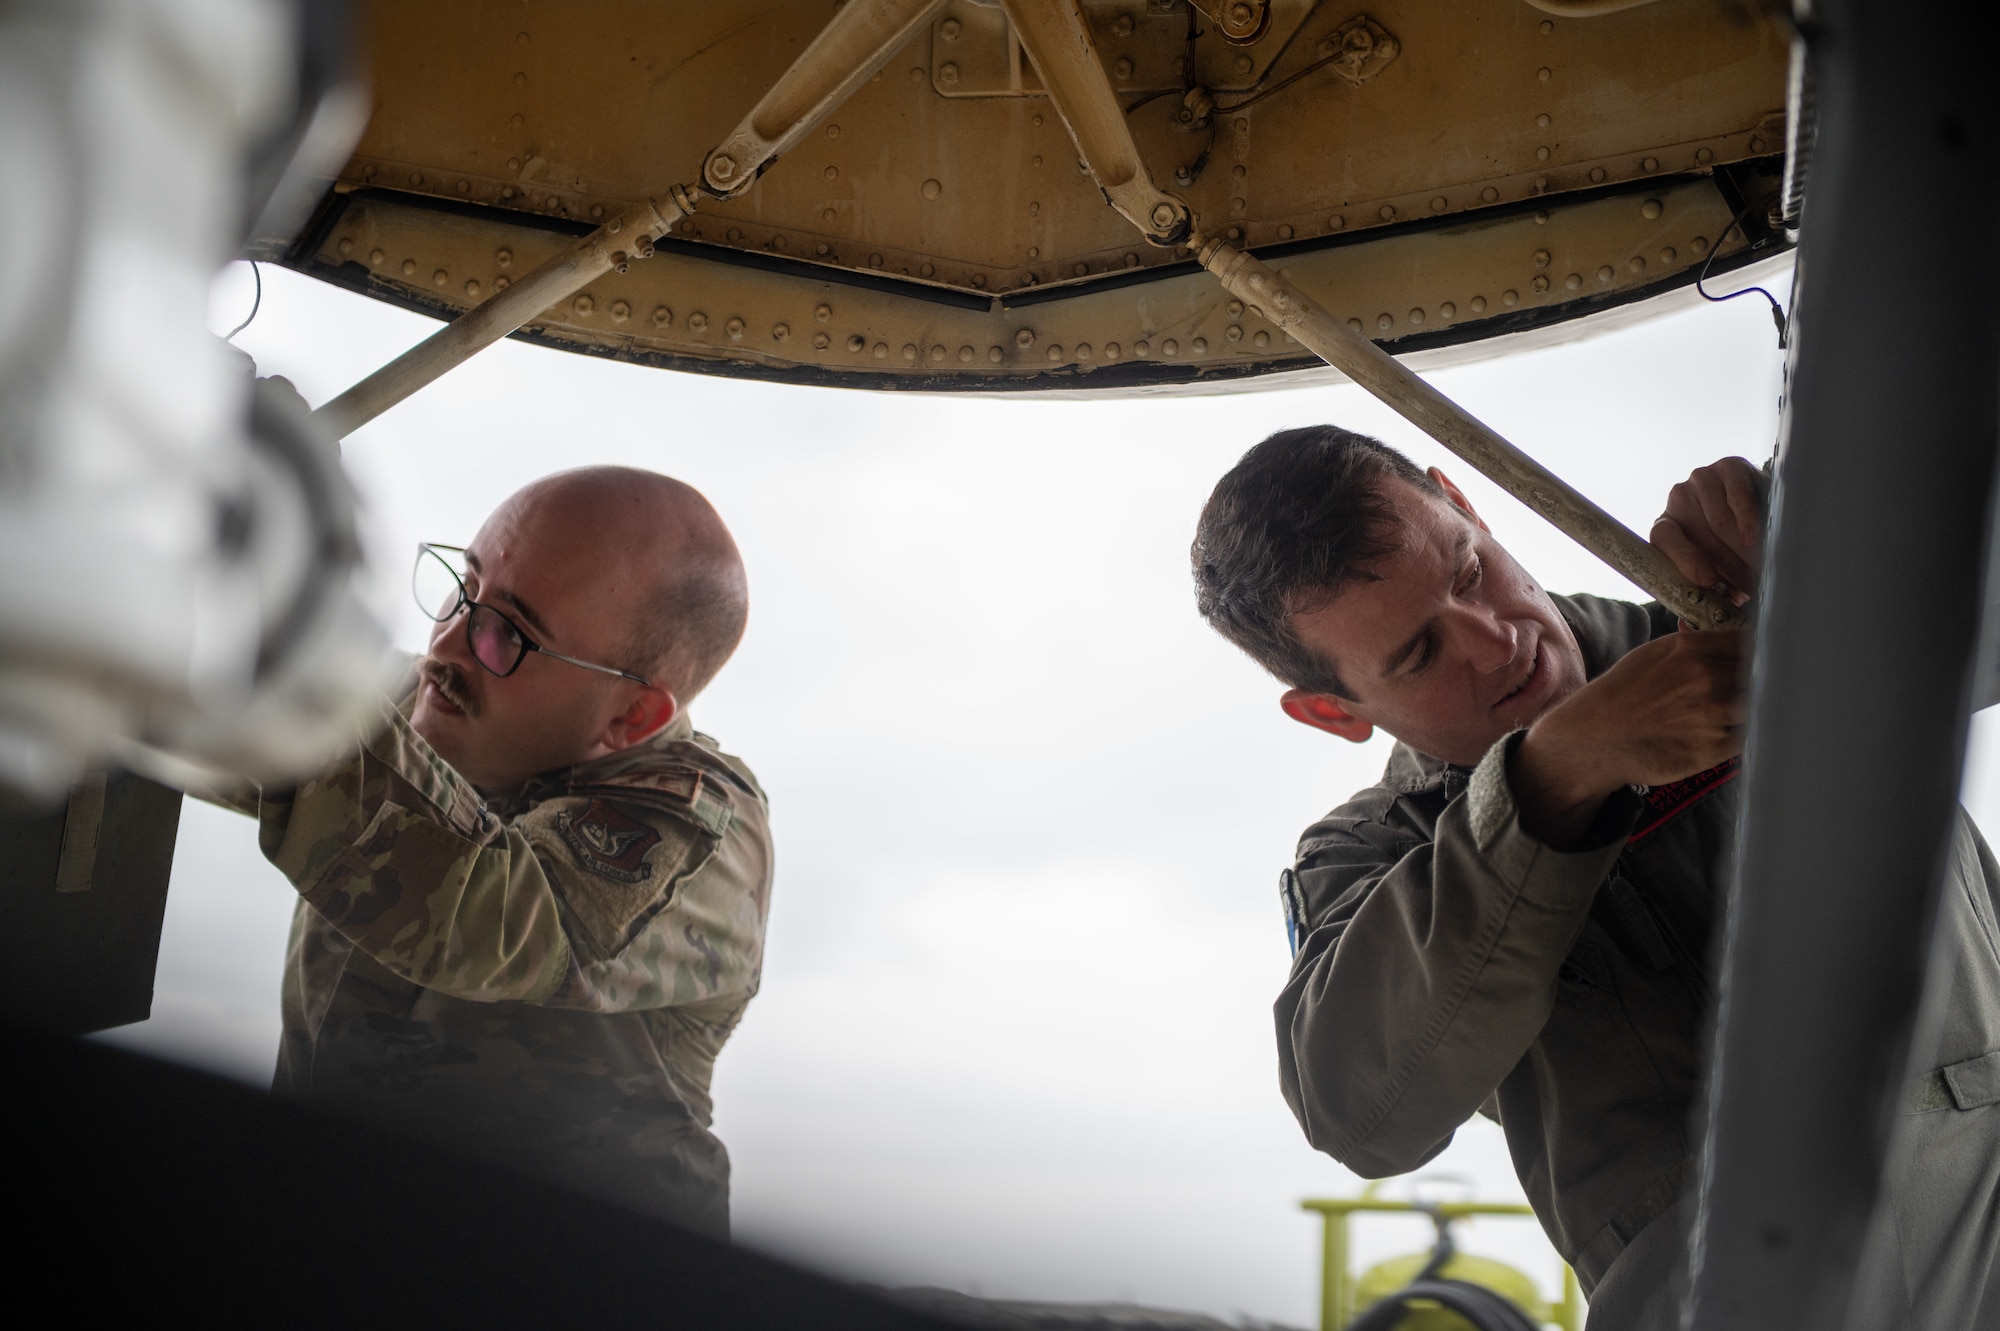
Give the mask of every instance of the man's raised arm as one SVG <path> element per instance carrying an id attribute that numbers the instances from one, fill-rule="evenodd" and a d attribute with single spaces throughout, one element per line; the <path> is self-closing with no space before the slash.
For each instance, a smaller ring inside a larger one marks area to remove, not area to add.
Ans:
<path id="1" fill-rule="evenodd" d="M 1569 850 L 1555 850 L 1523 829 L 1506 770 L 1518 735 L 1497 743 L 1475 770 L 1467 790 L 1447 804 L 1430 839 L 1398 829 L 1359 804 L 1346 806 L 1310 833 L 1298 870 L 1310 899 L 1331 902 L 1303 943 L 1277 1007 L 1282 1090 L 1312 1144 L 1366 1177 L 1407 1172 L 1437 1154 L 1518 1063 L 1546 1023 L 1555 1001 L 1558 971 L 1582 928 L 1593 898 L 1639 814 L 1638 798 L 1625 792 L 1599 802 L 1596 834 Z"/>
<path id="2" fill-rule="evenodd" d="M 1539 1035 L 1555 1003 L 1557 976 L 1637 816 L 1636 788 L 1678 780 L 1715 767 L 1741 751 L 1745 634 L 1683 631 L 1644 643 L 1485 754 L 1464 792 L 1447 803 L 1427 838 L 1378 788 L 1308 832 L 1296 872 L 1316 910 L 1277 1008 L 1282 1088 L 1311 1141 L 1365 1176 L 1407 1172 L 1437 1153 L 1498 1086 Z M 1740 458 L 1700 469 L 1673 492 L 1653 533 L 1688 577 L 1746 596 L 1760 563 L 1762 479 Z"/>
<path id="3" fill-rule="evenodd" d="M 510 1000 L 604 1012 L 753 993 L 761 957 L 761 908 L 770 869 L 761 836 L 743 834 L 762 823 L 762 801 L 740 789 L 717 796 L 722 782 L 712 773 L 681 791 L 664 787 L 582 791 L 546 800 L 521 819 L 503 825 L 479 796 L 392 708 L 385 726 L 350 759 L 292 792 L 266 792 L 259 816 L 264 854 L 292 881 L 308 904 L 361 950 L 411 982 L 474 1002 Z"/>

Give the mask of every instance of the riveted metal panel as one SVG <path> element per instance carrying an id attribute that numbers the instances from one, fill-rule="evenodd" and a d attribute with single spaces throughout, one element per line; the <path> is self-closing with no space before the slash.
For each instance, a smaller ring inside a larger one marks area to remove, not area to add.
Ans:
<path id="1" fill-rule="evenodd" d="M 941 391 L 1125 390 L 1154 385 L 1213 386 L 1280 369 L 1339 377 L 1192 264 L 1142 272 L 1120 282 L 983 297 L 745 254 L 723 247 L 687 243 L 663 246 L 652 260 L 603 277 L 523 332 L 530 339 L 639 363 L 798 382 Z M 1521 206 L 1409 230 L 1280 248 L 1266 256 L 1375 339 L 1398 350 L 1456 348 L 1629 304 L 1690 280 L 1689 260 L 1707 257 L 1731 222 L 1732 204 L 1710 176 L 1688 176 L 1572 201 L 1566 209 Z M 456 313 L 474 295 L 536 265 L 571 242 L 563 231 L 463 209 L 438 209 L 384 191 L 350 194 L 303 268 L 345 285 L 440 315 Z M 1753 252 L 1733 233 L 1717 259 L 1720 268 Z"/>
<path id="2" fill-rule="evenodd" d="M 1732 163 L 1775 165 L 1784 140 L 1786 34 L 1761 18 L 1695 0 L 1667 0 L 1610 17 L 1558 20 L 1515 0 L 1383 0 L 1363 8 L 1312 0 L 1272 3 L 1258 38 L 1235 42 L 1181 0 L 1085 0 L 1084 11 L 1151 174 L 1194 207 L 1197 228 L 1279 258 L 1399 348 L 1476 341 L 1680 286 L 1722 237 L 1742 186 L 1709 179 Z M 1231 315 L 1182 249 L 1150 247 L 1107 205 L 996 6 L 954 0 L 870 82 L 738 198 L 703 202 L 659 255 L 593 287 L 526 335 L 571 349 L 748 376 L 954 389 L 1187 385 L 1297 369 L 1303 354 Z M 572 234 L 685 180 L 835 12 L 827 0 L 797 0 L 757 10 L 689 3 L 564 4 L 445 0 L 367 9 L 375 116 L 316 229 L 261 250 L 376 296 L 450 315 L 552 252 L 554 228 Z M 1609 202 L 1628 188 L 1661 203 L 1660 226 L 1631 226 Z M 1031 342 L 1008 312 L 1050 292 L 1063 303 L 1038 309 Z M 1757 185 L 1748 230 L 1767 238 Z M 1183 96 L 1190 51 L 1202 94 Z M 1546 272 L 1526 260 L 1554 244 Z"/>

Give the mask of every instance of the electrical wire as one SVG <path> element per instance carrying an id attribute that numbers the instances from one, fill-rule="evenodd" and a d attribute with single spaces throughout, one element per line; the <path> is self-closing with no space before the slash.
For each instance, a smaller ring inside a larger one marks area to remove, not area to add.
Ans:
<path id="1" fill-rule="evenodd" d="M 1183 89 L 1170 88 L 1158 90 L 1145 95 L 1125 106 L 1124 110 L 1125 114 L 1129 115 L 1151 102 L 1160 98 L 1184 93 Z"/>
<path id="2" fill-rule="evenodd" d="M 1753 293 L 1762 295 L 1769 302 L 1781 349 L 1788 347 L 1788 319 L 1781 305 L 1773 294 L 1761 286 L 1751 286 L 1720 296 L 1709 294 L 1703 286 L 1710 268 L 1731 230 L 1741 231 L 1746 242 L 1750 239 L 1740 224 L 1756 205 L 1752 204 L 1743 208 L 1723 231 L 1710 251 L 1699 272 L 1695 284 L 1697 292 L 1703 299 L 1713 303 L 1720 303 Z"/>
<path id="3" fill-rule="evenodd" d="M 1339 50 L 1318 60 L 1271 86 L 1253 85 L 1246 95 L 1228 104 L 1216 103 L 1211 114 L 1227 114 L 1244 109 L 1289 87 L 1306 77 L 1343 58 L 1346 53 Z M 1197 30 L 1195 16 L 1198 11 L 1190 4 L 1188 29 L 1187 52 L 1183 60 L 1185 92 L 1193 88 L 1195 38 L 1203 34 Z M 1304 29 L 1302 24 L 1286 41 L 1266 67 L 1266 79 Z M 1162 90 L 1144 95 L 1124 108 L 1128 115 L 1154 100 L 1171 94 L 1172 90 Z"/>
<path id="4" fill-rule="evenodd" d="M 1224 114 L 1239 111 L 1284 90 L 1302 79 L 1342 58 L 1345 53 L 1338 51 L 1331 55 L 1318 60 L 1272 86 L 1256 91 L 1228 105 L 1217 103 L 1216 112 Z"/>
<path id="5" fill-rule="evenodd" d="M 225 337 L 224 341 L 231 341 L 254 321 L 261 307 L 261 272 L 257 261 L 250 260 L 255 286 L 255 293 L 251 310 L 244 320 L 229 332 Z"/>

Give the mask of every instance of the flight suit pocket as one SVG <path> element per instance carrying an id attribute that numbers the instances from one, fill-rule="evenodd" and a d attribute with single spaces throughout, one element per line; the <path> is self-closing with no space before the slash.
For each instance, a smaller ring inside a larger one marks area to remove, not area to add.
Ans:
<path id="1" fill-rule="evenodd" d="M 296 879 L 303 898 L 343 934 L 388 962 L 396 958 L 369 941 L 371 930 L 400 936 L 409 917 L 424 911 L 424 897 L 438 884 L 461 878 L 478 849 L 454 832 L 394 802 L 385 800 L 359 835 L 339 848 L 316 877 Z"/>
<path id="2" fill-rule="evenodd" d="M 1953 1102 L 1958 1109 L 1965 1110 L 2000 1103 L 2000 1049 L 1977 1057 L 1949 1065 L 1940 1070 Z"/>
<path id="3" fill-rule="evenodd" d="M 1626 1103 L 1647 1103 L 1666 1091 L 1666 1084 L 1627 1008 L 1610 961 L 1611 945 L 1601 936 L 1586 935 L 1559 968 L 1556 1009 L 1543 1033 L 1544 1042 L 1557 1042 L 1578 1068 L 1592 1068 L 1592 1076 L 1609 1098 Z"/>

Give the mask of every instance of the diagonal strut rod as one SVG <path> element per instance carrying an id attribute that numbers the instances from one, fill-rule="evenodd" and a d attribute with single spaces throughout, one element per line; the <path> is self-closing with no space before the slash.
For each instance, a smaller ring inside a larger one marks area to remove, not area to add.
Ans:
<path id="1" fill-rule="evenodd" d="M 623 212 L 318 408 L 314 414 L 342 438 L 607 273 L 653 254 L 656 242 L 694 209 L 703 191 L 721 200 L 741 192 L 873 74 L 943 4 L 943 0 L 848 0 L 729 136 L 704 159 L 701 187 L 678 185 Z"/>
<path id="2" fill-rule="evenodd" d="M 1332 315 L 1257 258 L 1221 240 L 1185 232 L 1185 243 L 1227 290 L 1504 489 L 1691 624 L 1704 629 L 1740 625 L 1742 614 L 1722 596 L 1687 582 L 1660 551 L 1366 338 Z M 1109 204 L 1157 245 L 1180 242 L 1162 222 L 1188 217 L 1187 204 L 1153 185 L 1104 72 L 1076 0 L 1001 0 L 1083 158 L 1097 178 Z"/>
<path id="3" fill-rule="evenodd" d="M 1156 246 L 1187 245 L 1225 288 L 1661 602 L 1698 628 L 1740 624 L 1741 614 L 1725 598 L 1686 582 L 1662 553 L 1253 256 L 1219 239 L 1198 235 L 1186 201 L 1156 187 L 1139 154 L 1075 0 L 1002 0 L 1003 6 L 1108 203 Z M 742 192 L 785 151 L 832 112 L 942 6 L 942 0 L 849 0 L 734 130 L 703 161 L 699 187 L 676 186 L 629 209 L 319 408 L 317 415 L 343 437 L 611 270 L 651 255 L 656 242 L 694 209 L 702 192 L 723 199 Z"/>

